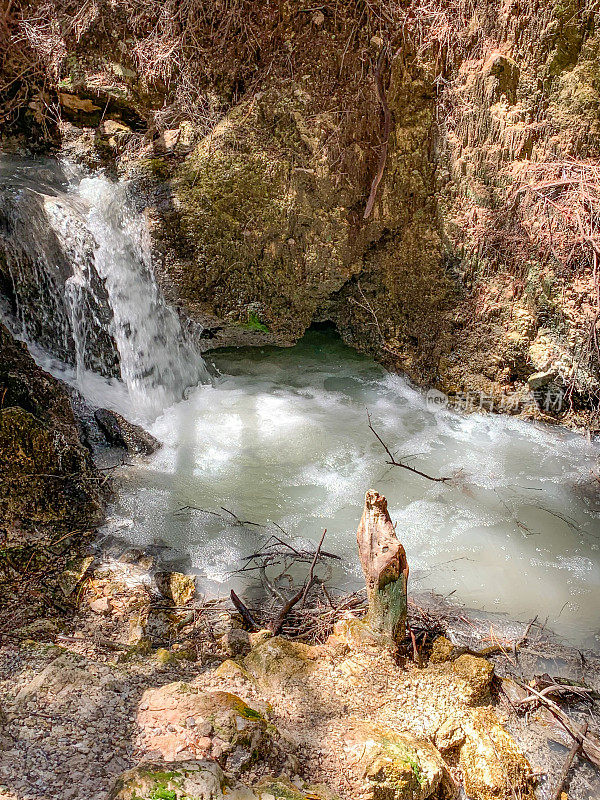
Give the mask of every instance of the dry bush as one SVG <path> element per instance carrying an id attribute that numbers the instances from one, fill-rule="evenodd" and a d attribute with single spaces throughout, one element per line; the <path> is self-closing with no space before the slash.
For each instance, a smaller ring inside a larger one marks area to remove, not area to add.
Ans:
<path id="1" fill-rule="evenodd" d="M 376 47 L 386 45 L 391 56 L 409 49 L 435 50 L 441 76 L 456 57 L 456 38 L 465 29 L 473 13 L 472 1 L 403 3 L 380 0 L 325 0 L 317 9 L 325 18 L 329 30 L 342 37 L 335 54 L 335 64 L 327 63 L 327 55 L 314 47 L 312 20 L 316 10 L 299 3 L 278 0 L 166 0 L 87 0 L 82 4 L 73 0 L 13 0 L 5 16 L 2 32 L 5 56 L 2 73 L 6 83 L 11 80 L 38 87 L 40 82 L 49 88 L 69 74 L 69 57 L 105 49 L 109 58 L 115 42 L 126 43 L 124 55 L 148 92 L 164 96 L 165 111 L 157 115 L 156 125 L 172 124 L 175 112 L 201 122 L 212 116 L 214 103 L 209 97 L 211 86 L 218 86 L 231 103 L 253 93 L 273 75 L 293 77 L 309 66 L 313 71 L 321 66 L 330 79 L 329 89 L 341 90 L 346 83 L 350 88 L 371 78 Z"/>

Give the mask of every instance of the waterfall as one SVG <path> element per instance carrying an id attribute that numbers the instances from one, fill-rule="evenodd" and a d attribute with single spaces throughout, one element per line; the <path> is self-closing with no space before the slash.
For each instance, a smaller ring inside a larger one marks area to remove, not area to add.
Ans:
<path id="1" fill-rule="evenodd" d="M 89 371 L 119 378 L 126 386 L 135 409 L 143 416 L 153 416 L 183 396 L 186 387 L 208 380 L 208 372 L 192 338 L 184 329 L 177 313 L 168 306 L 156 282 L 151 264 L 149 231 L 144 216 L 134 210 L 128 200 L 127 186 L 102 176 L 89 177 L 66 165 L 48 161 L 40 163 L 0 159 L 0 291 L 7 295 L 16 333 L 74 367 L 80 389 Z"/>

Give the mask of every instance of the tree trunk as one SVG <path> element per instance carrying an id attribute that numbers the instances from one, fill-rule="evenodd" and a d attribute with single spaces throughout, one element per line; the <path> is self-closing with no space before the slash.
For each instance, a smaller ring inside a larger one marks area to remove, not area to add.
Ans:
<path id="1" fill-rule="evenodd" d="M 366 621 L 374 632 L 385 635 L 398 645 L 404 637 L 407 611 L 407 589 L 408 567 L 405 551 L 398 539 L 388 512 L 386 498 L 375 491 L 371 490 L 366 493 L 364 509 L 357 531 L 357 539 L 360 559 L 366 581 L 369 609 Z"/>

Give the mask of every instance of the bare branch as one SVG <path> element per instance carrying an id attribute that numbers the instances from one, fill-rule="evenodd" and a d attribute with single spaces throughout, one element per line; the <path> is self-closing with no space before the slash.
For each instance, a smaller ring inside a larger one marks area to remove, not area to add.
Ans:
<path id="1" fill-rule="evenodd" d="M 427 479 L 434 482 L 446 483 L 452 480 L 451 476 L 443 477 L 435 477 L 395 459 L 389 448 L 374 428 L 371 421 L 370 413 L 367 408 L 368 427 L 380 443 L 388 456 L 388 460 L 386 463 L 392 466 L 400 467 Z"/>
<path id="2" fill-rule="evenodd" d="M 241 615 L 248 626 L 253 630 L 259 630 L 260 627 L 249 610 L 233 590 L 231 590 L 230 597 L 234 605 Z"/>

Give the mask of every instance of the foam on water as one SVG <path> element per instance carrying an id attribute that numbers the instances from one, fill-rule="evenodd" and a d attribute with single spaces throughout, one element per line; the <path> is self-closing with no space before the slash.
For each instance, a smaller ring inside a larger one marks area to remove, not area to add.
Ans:
<path id="1" fill-rule="evenodd" d="M 217 379 L 208 383 L 205 366 L 174 311 L 165 303 L 152 273 L 146 222 L 128 203 L 127 187 L 101 176 L 87 177 L 66 164 L 0 159 L 0 237 L 14 286 L 7 311 L 41 365 L 78 387 L 92 405 L 113 408 L 134 421 L 145 422 L 165 446 L 152 457 L 122 471 L 122 486 L 106 531 L 140 546 L 162 542 L 179 550 L 198 573 L 200 586 L 217 593 L 244 586 L 235 569 L 272 532 L 317 541 L 324 526 L 328 529 L 327 549 L 343 557 L 332 577 L 339 587 L 350 588 L 362 584 L 354 537 L 366 489 L 375 488 L 385 494 L 411 566 L 412 587 L 450 594 L 472 607 L 528 620 L 537 614 L 568 639 L 590 643 L 598 636 L 600 589 L 600 485 L 596 478 L 599 449 L 567 431 L 538 427 L 511 418 L 457 415 L 443 408 L 430 409 L 421 393 L 325 333 L 311 333 L 294 349 L 239 350 L 213 356 Z M 456 475 L 452 485 L 436 483 L 386 464 L 385 452 L 367 427 L 367 407 L 375 426 L 396 456 L 433 475 Z M 263 526 L 240 526 L 229 512 Z"/>
<path id="2" fill-rule="evenodd" d="M 600 494 L 591 470 L 596 469 L 599 449 L 565 430 L 538 427 L 512 418 L 476 415 L 462 416 L 444 409 L 431 411 L 422 395 L 400 377 L 386 374 L 381 368 L 347 348 L 333 336 L 312 332 L 295 349 L 225 352 L 213 357 L 220 376 L 212 386 L 198 386 L 187 399 L 166 409 L 150 430 L 165 446 L 148 461 L 124 471 L 124 488 L 113 512 L 135 520 L 126 537 L 138 545 L 161 540 L 185 551 L 205 590 L 219 592 L 244 585 L 233 573 L 247 554 L 279 525 L 291 535 L 317 540 L 324 526 L 328 528 L 328 548 L 344 558 L 333 578 L 338 586 L 353 587 L 361 584 L 354 537 L 366 489 L 373 487 L 384 493 L 409 557 L 413 588 L 449 594 L 476 609 L 501 612 L 515 618 L 548 617 L 550 626 L 576 642 L 592 642 L 600 626 Z M 435 483 L 385 464 L 385 453 L 367 428 L 367 407 L 377 429 L 395 454 L 433 475 L 458 474 L 453 486 Z M 264 529 L 235 525 L 222 506 L 244 519 L 268 526 Z"/>

